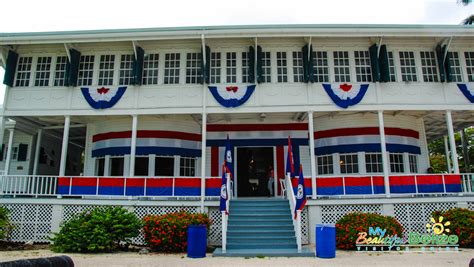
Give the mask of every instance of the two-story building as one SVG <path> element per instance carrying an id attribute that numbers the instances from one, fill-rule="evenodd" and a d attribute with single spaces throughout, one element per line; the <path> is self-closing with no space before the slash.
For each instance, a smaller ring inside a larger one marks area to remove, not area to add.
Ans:
<path id="1" fill-rule="evenodd" d="M 4 82 L 7 86 L 1 118 L 0 138 L 3 142 L 0 166 L 4 171 L 0 181 L 1 204 L 12 209 L 15 224 L 14 240 L 45 242 L 49 233 L 58 229 L 60 222 L 80 211 L 98 205 L 123 205 L 131 208 L 140 216 L 183 209 L 208 212 L 214 221 L 210 235 L 210 243 L 221 244 L 221 214 L 218 209 L 225 144 L 228 137 L 233 147 L 234 197 L 268 197 L 272 191 L 279 197 L 282 193 L 288 140 L 290 136 L 296 165 L 302 164 L 308 201 L 302 216 L 302 244 L 314 242 L 314 226 L 318 223 L 334 223 L 349 211 L 364 211 L 395 216 L 407 230 L 423 228 L 432 211 L 459 206 L 473 209 L 472 174 L 460 174 L 455 147 L 454 132 L 474 125 L 474 27 L 468 25 L 263 25 L 248 26 L 195 27 L 0 34 L 1 61 L 5 71 Z M 452 163 L 449 174 L 428 174 L 429 160 L 428 142 L 443 137 Z M 270 172 L 274 175 L 273 190 L 267 188 Z"/>

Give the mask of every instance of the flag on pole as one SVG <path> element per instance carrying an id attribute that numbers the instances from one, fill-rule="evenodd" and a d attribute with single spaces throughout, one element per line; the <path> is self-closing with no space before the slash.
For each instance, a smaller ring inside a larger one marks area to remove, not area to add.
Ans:
<path id="1" fill-rule="evenodd" d="M 304 177 L 302 169 L 302 165 L 300 163 L 300 168 L 298 181 L 296 197 L 295 214 L 295 219 L 297 215 L 297 210 L 303 210 L 307 200 L 306 201 L 306 196 L 304 182 Z"/>
<path id="2" fill-rule="evenodd" d="M 233 180 L 233 151 L 231 143 L 229 139 L 229 138 L 228 134 L 227 137 L 225 149 L 224 164 L 227 170 L 230 174 L 231 180 Z"/>
<path id="3" fill-rule="evenodd" d="M 294 162 L 293 154 L 292 150 L 291 139 L 289 135 L 288 137 L 288 150 L 287 155 L 286 170 L 286 174 L 290 173 L 290 178 L 291 178 L 295 177 Z"/>
<path id="4" fill-rule="evenodd" d="M 228 170 L 225 164 L 223 164 L 222 169 L 222 180 L 220 194 L 220 211 L 225 211 L 227 215 L 228 214 L 227 205 L 228 195 L 227 180 L 227 176 Z"/>

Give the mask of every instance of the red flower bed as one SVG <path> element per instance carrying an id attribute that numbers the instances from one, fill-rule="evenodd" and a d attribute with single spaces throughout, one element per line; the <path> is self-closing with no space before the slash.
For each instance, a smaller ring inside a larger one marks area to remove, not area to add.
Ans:
<path id="1" fill-rule="evenodd" d="M 336 240 L 337 248 L 340 249 L 352 250 L 356 248 L 356 241 L 360 232 L 368 232 L 370 227 L 379 227 L 387 230 L 386 235 L 396 235 L 401 238 L 403 233 L 403 228 L 399 222 L 393 217 L 367 213 L 356 213 L 350 213 L 341 218 L 336 224 Z"/>
<path id="2" fill-rule="evenodd" d="M 174 213 L 170 213 L 162 215 L 148 215 L 144 217 L 144 230 L 145 240 L 148 246 L 154 251 L 169 252 L 182 252 L 186 251 L 187 245 L 187 229 L 189 225 L 206 225 L 208 232 L 211 222 L 206 214 L 194 214 L 183 211 Z"/>

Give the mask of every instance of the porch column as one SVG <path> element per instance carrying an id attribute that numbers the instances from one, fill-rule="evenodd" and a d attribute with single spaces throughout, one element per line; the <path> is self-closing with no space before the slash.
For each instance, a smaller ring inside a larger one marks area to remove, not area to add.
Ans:
<path id="1" fill-rule="evenodd" d="M 5 128 L 5 120 L 3 116 L 0 116 L 0 145 L 4 144 L 3 143 L 4 134 Z"/>
<path id="2" fill-rule="evenodd" d="M 205 190 L 206 160 L 206 148 L 207 120 L 207 115 L 204 111 L 202 114 L 202 131 L 201 152 L 201 211 L 204 212 L 204 208 Z"/>
<path id="3" fill-rule="evenodd" d="M 40 151 L 42 135 L 43 130 L 42 129 L 38 129 L 37 136 L 35 152 L 34 159 L 33 175 L 37 175 L 39 162 Z"/>
<path id="4" fill-rule="evenodd" d="M 451 163 L 450 159 L 448 143 L 447 136 L 444 136 L 445 155 L 446 159 L 448 173 L 452 173 Z"/>
<path id="5" fill-rule="evenodd" d="M 383 169 L 384 177 L 385 193 L 387 197 L 390 197 L 390 193 L 389 174 L 389 169 L 387 153 L 386 146 L 386 141 L 385 137 L 384 124 L 383 111 L 379 110 L 378 113 L 379 131 L 381 146 L 381 152 Z"/>
<path id="6" fill-rule="evenodd" d="M 312 199 L 316 199 L 317 195 L 316 178 L 316 169 L 315 154 L 314 133 L 314 126 L 313 111 L 309 111 L 308 114 L 308 124 L 309 122 L 308 128 L 309 132 L 310 158 L 311 168 L 312 188 Z"/>
<path id="7" fill-rule="evenodd" d="M 9 173 L 9 166 L 10 166 L 12 150 L 13 146 L 14 128 L 9 128 L 9 138 L 8 142 L 7 153 L 5 163 L 4 175 L 8 175 Z"/>
<path id="8" fill-rule="evenodd" d="M 63 136 L 60 163 L 60 167 L 59 176 L 65 176 L 66 163 L 67 157 L 68 146 L 69 140 L 68 141 L 69 135 L 70 121 L 70 117 L 68 114 L 65 118 Z"/>
<path id="9" fill-rule="evenodd" d="M 446 119 L 448 131 L 448 135 L 451 151 L 451 157 L 453 164 L 453 170 L 455 174 L 459 174 L 459 168 L 457 154 L 455 142 L 454 132 L 453 127 L 451 111 L 447 109 L 446 114 Z"/>
<path id="10" fill-rule="evenodd" d="M 138 119 L 137 115 L 132 115 L 132 127 L 131 144 L 130 157 L 129 176 L 132 177 L 133 177 L 135 173 L 134 174 L 135 165 L 136 147 L 137 133 Z"/>

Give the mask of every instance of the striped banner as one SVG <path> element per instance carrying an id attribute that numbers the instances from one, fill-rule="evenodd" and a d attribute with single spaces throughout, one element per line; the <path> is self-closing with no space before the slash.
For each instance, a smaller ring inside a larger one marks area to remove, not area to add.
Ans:
<path id="1" fill-rule="evenodd" d="M 178 156 L 201 157 L 201 135 L 199 134 L 172 131 L 154 130 L 139 130 L 137 132 L 136 155 L 144 155 L 153 154 L 167 156 L 180 155 Z M 92 157 L 99 157 L 107 155 L 123 155 L 130 154 L 131 135 L 131 131 L 123 131 L 121 132 L 112 132 L 97 134 L 93 136 Z"/>
<path id="2" fill-rule="evenodd" d="M 315 132 L 315 155 L 323 155 L 337 153 L 372 152 L 381 152 L 379 131 L 379 127 L 364 127 L 362 128 L 344 128 L 327 130 Z M 409 129 L 393 128 L 386 127 L 385 130 L 387 152 L 421 154 L 419 143 L 419 134 L 417 131 Z"/>

